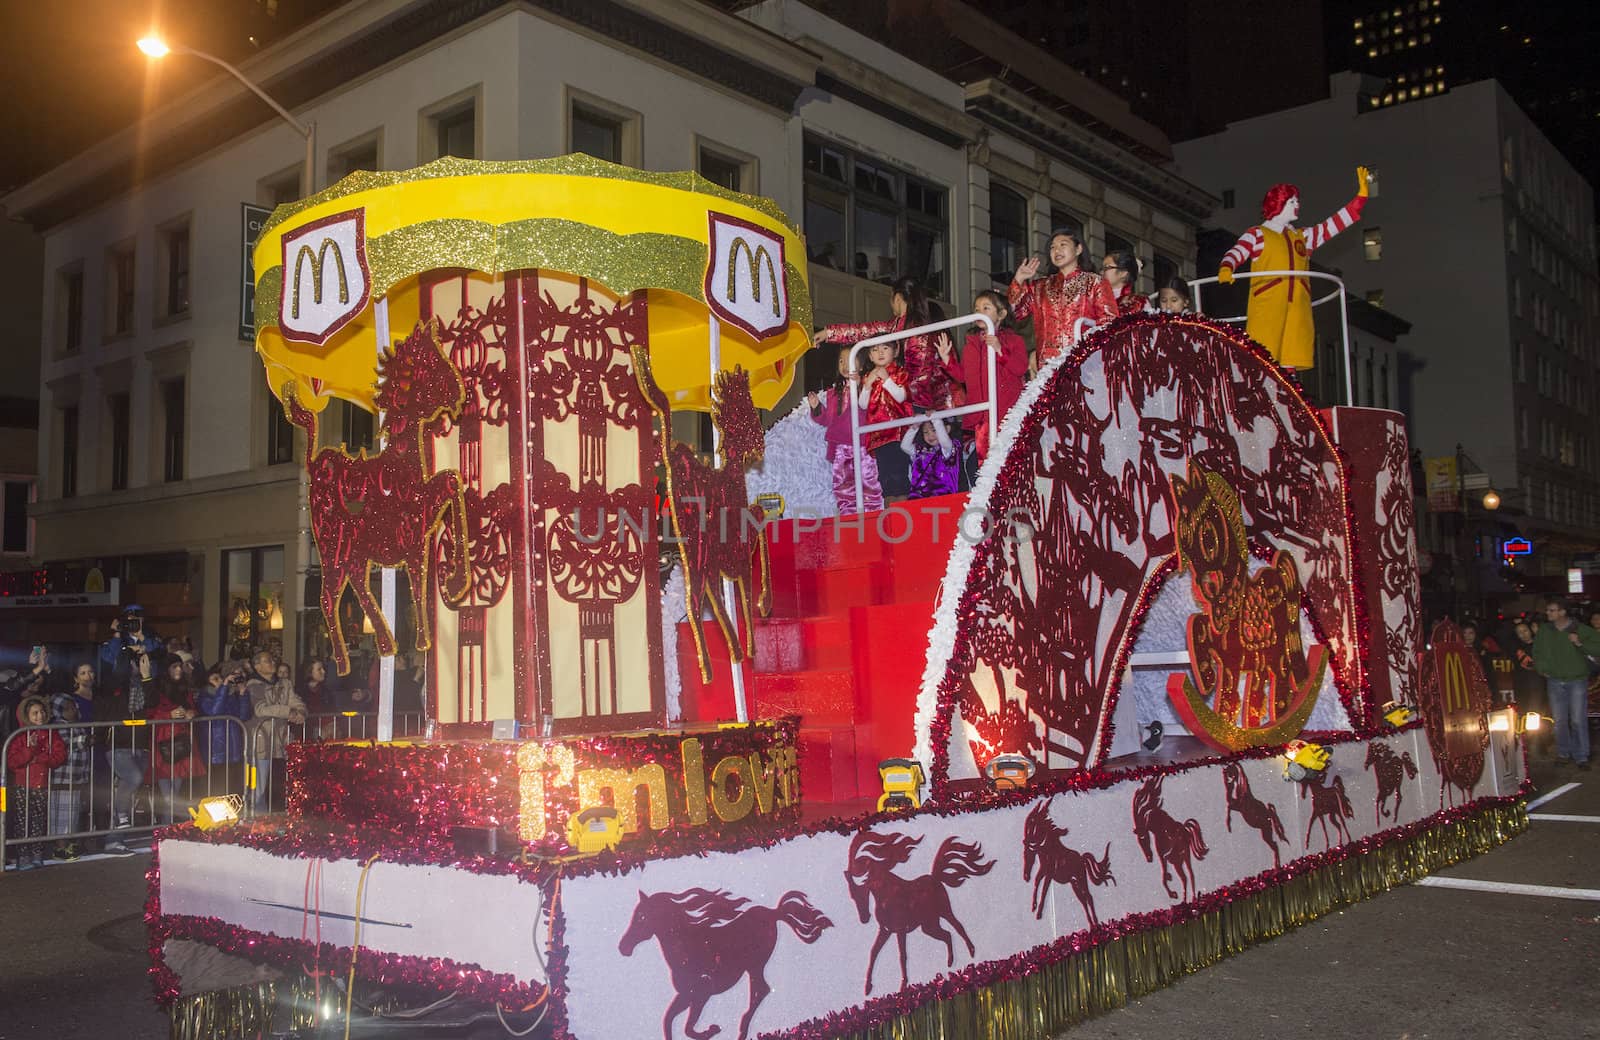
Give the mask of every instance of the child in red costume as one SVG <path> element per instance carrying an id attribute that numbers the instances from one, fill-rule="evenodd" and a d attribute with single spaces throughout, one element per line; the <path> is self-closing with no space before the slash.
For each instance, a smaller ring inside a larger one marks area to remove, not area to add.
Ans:
<path id="1" fill-rule="evenodd" d="M 855 343 L 865 339 L 927 324 L 941 317 L 914 279 L 904 278 L 894 284 L 891 300 L 892 320 L 879 322 L 828 325 L 815 338 L 815 343 Z M 911 405 L 918 410 L 928 411 L 948 407 L 950 387 L 957 377 L 954 368 L 939 358 L 928 336 L 918 336 L 901 342 L 906 382 L 901 384 L 908 392 Z"/>
<path id="2" fill-rule="evenodd" d="M 995 324 L 996 332 L 992 337 L 981 330 L 970 333 L 964 341 L 961 353 L 962 386 L 967 402 L 973 404 L 986 403 L 988 399 L 988 355 L 992 349 L 996 355 L 995 373 L 998 390 L 996 397 L 996 416 L 1001 422 L 1020 396 L 1027 378 L 1027 348 L 1024 339 L 1006 324 L 1010 310 L 999 292 L 985 290 L 976 295 L 973 310 L 989 317 Z M 980 460 L 987 456 L 994 431 L 990 430 L 987 413 L 972 413 L 962 417 L 964 427 L 974 438 L 977 454 Z"/>
<path id="3" fill-rule="evenodd" d="M 840 347 L 838 359 L 839 382 L 821 392 L 808 392 L 807 399 L 812 420 L 825 428 L 827 456 L 832 472 L 832 482 L 838 515 L 844 516 L 856 513 L 855 472 L 857 464 L 861 465 L 862 487 L 862 511 L 874 511 L 883 509 L 883 499 L 875 461 L 861 446 L 851 444 L 851 408 L 858 412 L 857 424 L 865 426 L 868 421 L 854 399 L 854 392 L 848 369 L 849 349 Z"/>
<path id="4" fill-rule="evenodd" d="M 1070 351 L 1079 342 L 1079 320 L 1086 320 L 1095 325 L 1104 324 L 1118 315 L 1118 308 L 1107 283 L 1099 275 L 1080 270 L 1078 264 L 1083 250 L 1078 231 L 1059 229 L 1052 234 L 1049 247 L 1051 262 L 1058 270 L 1045 278 L 1035 278 L 1041 262 L 1037 256 L 1024 260 L 1015 273 L 1007 295 L 1016 319 L 1034 321 L 1036 364 L 1040 369 L 1057 355 Z"/>
<path id="5" fill-rule="evenodd" d="M 1118 250 L 1105 254 L 1102 263 L 1101 272 L 1112 291 L 1120 314 L 1141 313 L 1149 308 L 1149 298 L 1136 292 L 1134 286 L 1141 267 L 1140 263 L 1130 251 Z"/>
<path id="6" fill-rule="evenodd" d="M 25 732 L 11 740 L 6 756 L 14 796 L 9 806 L 8 842 L 19 845 L 17 860 L 18 870 L 27 870 L 42 865 L 44 857 L 43 839 L 47 833 L 49 787 L 51 770 L 64 764 L 67 758 L 67 748 L 58 731 L 38 729 Z M 15 714 L 20 727 L 45 726 L 49 720 L 49 708 L 44 698 L 30 695 L 20 703 Z"/>
<path id="7" fill-rule="evenodd" d="M 906 372 L 898 362 L 896 344 L 880 344 L 869 348 L 868 357 L 873 367 L 861 381 L 857 403 L 864 409 L 868 424 L 904 418 L 911 414 Z M 885 499 L 894 501 L 903 500 L 909 493 L 909 466 L 907 458 L 898 446 L 900 430 L 886 429 L 865 434 L 865 444 L 877 464 L 880 485 Z"/>

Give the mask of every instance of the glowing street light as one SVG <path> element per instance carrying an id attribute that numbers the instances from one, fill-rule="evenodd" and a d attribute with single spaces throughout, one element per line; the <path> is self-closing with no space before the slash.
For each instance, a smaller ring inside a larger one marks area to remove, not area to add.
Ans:
<path id="1" fill-rule="evenodd" d="M 1491 511 L 1497 510 L 1501 504 L 1501 497 L 1495 490 L 1491 489 L 1484 494 L 1482 500 L 1482 504 L 1485 509 Z"/>
<path id="2" fill-rule="evenodd" d="M 149 57 L 159 59 L 170 53 L 170 48 L 159 36 L 149 35 L 137 41 L 138 48 Z"/>

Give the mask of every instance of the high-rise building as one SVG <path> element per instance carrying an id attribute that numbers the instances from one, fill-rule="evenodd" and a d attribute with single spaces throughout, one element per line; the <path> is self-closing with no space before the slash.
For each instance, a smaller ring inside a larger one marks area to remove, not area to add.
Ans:
<path id="1" fill-rule="evenodd" d="M 1303 227 L 1339 208 L 1355 193 L 1358 162 L 1377 171 L 1377 185 L 1361 222 L 1314 253 L 1317 264 L 1340 272 L 1351 293 L 1394 309 L 1413 323 L 1404 345 L 1419 366 L 1411 388 L 1412 444 L 1430 457 L 1460 456 L 1467 469 L 1481 471 L 1539 549 L 1535 564 L 1560 574 L 1575 555 L 1600 548 L 1600 441 L 1595 420 L 1600 379 L 1600 291 L 1597 287 L 1593 188 L 1495 81 L 1461 84 L 1406 105 L 1370 106 L 1377 81 L 1343 72 L 1332 77 L 1330 99 L 1230 125 L 1225 132 L 1176 145 L 1181 173 L 1225 201 L 1216 222 L 1240 230 L 1260 221 L 1259 200 L 1273 182 L 1291 181 L 1301 188 Z M 1484 558 L 1494 562 L 1499 549 L 1489 543 Z M 1484 492 L 1465 496 L 1473 508 Z"/>

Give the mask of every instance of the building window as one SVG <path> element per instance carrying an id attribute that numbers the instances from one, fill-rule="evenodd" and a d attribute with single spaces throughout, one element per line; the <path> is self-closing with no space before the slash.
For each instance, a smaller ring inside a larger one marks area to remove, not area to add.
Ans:
<path id="1" fill-rule="evenodd" d="M 1177 261 L 1161 254 L 1157 253 L 1153 259 L 1154 288 L 1158 291 L 1179 277 L 1179 266 Z"/>
<path id="2" fill-rule="evenodd" d="M 622 159 L 623 121 L 582 104 L 574 103 L 571 113 L 571 151 L 584 153 L 614 163 L 620 163 Z"/>
<path id="3" fill-rule="evenodd" d="M 990 249 L 990 277 L 995 284 L 1009 285 L 1016 269 L 1028 252 L 1028 203 L 1023 195 L 1005 186 L 991 183 L 989 221 Z"/>
<path id="4" fill-rule="evenodd" d="M 60 490 L 62 499 L 76 496 L 78 479 L 79 429 L 79 407 L 72 405 L 61 409 L 61 425 Z"/>
<path id="5" fill-rule="evenodd" d="M 259 204 L 270 208 L 294 202 L 302 196 L 301 181 L 303 169 L 298 166 L 261 180 L 257 185 L 257 196 Z"/>
<path id="6" fill-rule="evenodd" d="M 477 90 L 472 90 L 464 100 L 461 95 L 443 102 L 423 113 L 423 138 L 420 148 L 427 159 L 454 157 L 473 159 L 477 157 Z"/>
<path id="7" fill-rule="evenodd" d="M 753 194 L 758 191 L 756 164 L 752 158 L 701 143 L 697 148 L 697 169 L 700 175 L 713 183 L 733 191 Z"/>
<path id="8" fill-rule="evenodd" d="M 1117 233 L 1107 229 L 1104 238 L 1104 254 L 1110 254 L 1115 252 L 1124 251 L 1136 255 L 1133 242 Z M 1080 262 L 1080 266 L 1091 271 L 1098 271 L 1100 267 L 1100 256 L 1092 259 L 1086 255 Z M 1137 284 L 1137 272 L 1132 277 L 1133 283 Z"/>
<path id="9" fill-rule="evenodd" d="M 1045 233 L 1045 238 L 1041 248 L 1041 256 L 1048 256 L 1049 239 L 1058 231 L 1067 230 L 1074 234 L 1080 242 L 1084 241 L 1083 223 L 1081 219 L 1063 208 L 1052 206 L 1050 213 L 1050 226 Z"/>
<path id="10" fill-rule="evenodd" d="M 375 427 L 374 416 L 363 408 L 350 402 L 342 402 L 341 425 L 341 438 L 346 450 L 352 454 L 361 449 L 372 449 L 375 444 Z"/>
<path id="11" fill-rule="evenodd" d="M 357 171 L 376 172 L 379 168 L 379 135 L 373 134 L 361 140 L 344 145 L 330 152 L 327 161 L 327 183 L 332 184 Z M 470 148 L 472 130 L 470 126 L 471 109 L 466 109 L 469 122 L 467 133 Z M 453 151 L 439 153 L 455 155 Z"/>
<path id="12" fill-rule="evenodd" d="M 904 276 L 917 280 L 932 298 L 948 299 L 950 291 L 947 263 L 948 219 L 946 190 L 881 162 L 809 136 L 804 144 L 806 233 L 813 262 L 886 284 Z"/>
<path id="13" fill-rule="evenodd" d="M 135 252 L 131 243 L 125 246 L 114 248 L 108 255 L 107 267 L 108 285 L 108 329 L 113 336 L 131 333 L 134 325 L 135 283 Z"/>
<path id="14" fill-rule="evenodd" d="M 69 354 L 78 352 L 82 345 L 83 331 L 84 279 L 83 268 L 79 265 L 59 273 L 57 284 L 57 307 L 59 347 L 62 353 Z"/>
<path id="15" fill-rule="evenodd" d="M 268 465 L 280 465 L 292 462 L 294 457 L 294 429 L 278 399 L 268 392 L 266 406 L 267 417 L 266 460 Z"/>
<path id="16" fill-rule="evenodd" d="M 0 505 L 3 509 L 3 517 L 0 521 L 0 555 L 26 555 L 32 552 L 32 522 L 28 516 L 28 505 L 33 500 L 35 483 L 31 480 L 18 480 L 3 481 L 3 491 L 0 495 Z"/>
<path id="17" fill-rule="evenodd" d="M 1384 291 L 1380 289 L 1378 290 L 1370 290 L 1365 293 L 1365 301 L 1372 305 L 1380 308 L 1384 306 Z"/>
<path id="18" fill-rule="evenodd" d="M 109 395 L 107 400 L 110 429 L 110 485 L 112 490 L 124 490 L 128 487 L 129 475 L 131 438 L 130 419 L 130 398 L 128 392 Z"/>
<path id="19" fill-rule="evenodd" d="M 162 317 L 175 317 L 187 314 L 190 304 L 190 234 L 188 222 L 166 227 L 158 231 L 159 262 L 161 270 L 163 289 L 158 303 Z"/>
<path id="20" fill-rule="evenodd" d="M 223 550 L 222 556 L 222 595 L 219 602 L 221 643 L 227 657 L 247 660 L 255 649 L 271 649 L 274 638 L 281 643 L 284 616 L 287 606 L 284 599 L 285 589 L 284 549 L 280 546 Z"/>
<path id="21" fill-rule="evenodd" d="M 167 482 L 181 481 L 184 477 L 184 464 L 186 428 L 186 381 L 182 378 L 163 381 L 160 385 L 163 414 L 163 479 Z"/>
<path id="22" fill-rule="evenodd" d="M 1382 233 L 1381 228 L 1374 227 L 1365 229 L 1363 233 L 1363 240 L 1364 258 L 1368 261 L 1378 261 L 1382 259 Z"/>

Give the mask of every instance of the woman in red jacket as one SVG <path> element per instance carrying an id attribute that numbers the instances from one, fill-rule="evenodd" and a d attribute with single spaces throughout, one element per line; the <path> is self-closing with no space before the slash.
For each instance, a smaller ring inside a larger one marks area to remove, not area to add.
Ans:
<path id="1" fill-rule="evenodd" d="M 47 810 L 51 770 L 66 763 L 67 748 L 58 731 L 43 729 L 29 729 L 10 740 L 6 754 L 6 763 L 11 773 L 11 786 L 16 792 L 9 804 L 8 841 L 19 845 L 16 861 L 19 870 L 27 870 L 42 865 L 44 857 L 43 840 L 47 831 Z M 20 727 L 39 727 L 49 722 L 48 704 L 43 697 L 29 696 L 18 705 L 16 717 Z"/>
<path id="2" fill-rule="evenodd" d="M 155 685 L 155 703 L 149 713 L 150 720 L 165 719 L 171 722 L 151 726 L 153 749 L 150 774 L 160 789 L 165 823 L 171 823 L 178 817 L 177 808 L 179 801 L 190 803 L 197 801 L 193 778 L 206 775 L 206 766 L 197 746 L 192 726 L 186 721 L 197 717 L 193 693 L 185 679 L 181 661 L 173 657 L 169 662 L 163 675 Z"/>

